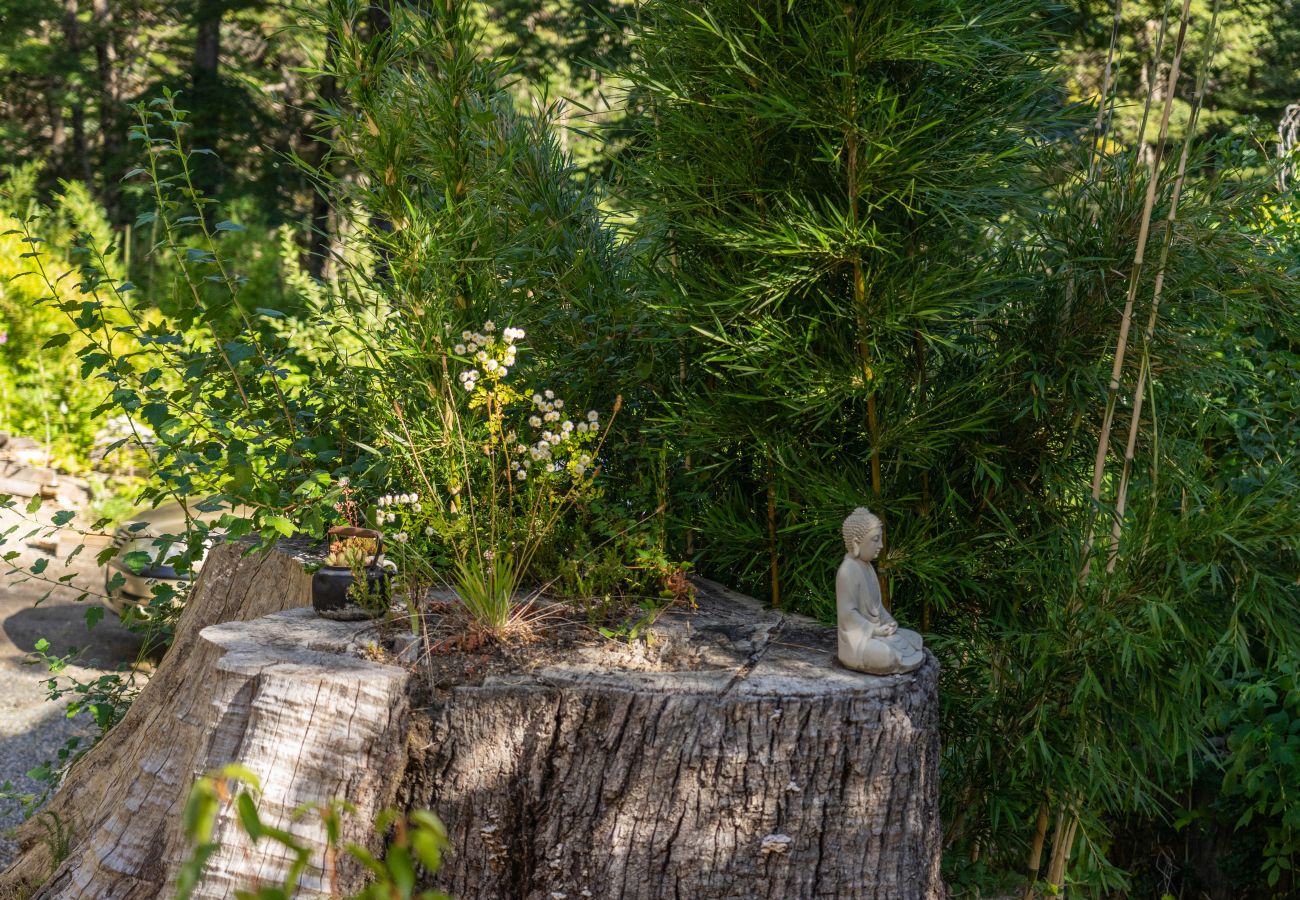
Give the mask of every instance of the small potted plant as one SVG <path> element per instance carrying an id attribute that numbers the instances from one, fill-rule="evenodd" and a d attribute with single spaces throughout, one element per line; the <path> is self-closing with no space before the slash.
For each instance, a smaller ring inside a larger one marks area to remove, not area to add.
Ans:
<path id="1" fill-rule="evenodd" d="M 384 567 L 382 534 L 377 530 L 350 526 L 337 526 L 328 530 L 329 547 L 324 563 L 312 576 L 312 606 L 320 616 L 336 620 L 351 621 L 380 617 L 389 609 L 391 573 Z"/>

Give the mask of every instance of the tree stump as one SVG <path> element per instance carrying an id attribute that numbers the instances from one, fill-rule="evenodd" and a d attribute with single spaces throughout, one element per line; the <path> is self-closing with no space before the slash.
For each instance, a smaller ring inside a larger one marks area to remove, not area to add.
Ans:
<path id="1" fill-rule="evenodd" d="M 416 741 L 402 787 L 404 806 L 434 808 L 448 826 L 454 850 L 441 882 L 457 897 L 564 898 L 873 898 L 894 900 L 943 897 L 939 868 L 937 664 L 932 656 L 913 674 L 874 678 L 834 664 L 835 632 L 804 617 L 783 615 L 709 582 L 699 581 L 698 610 L 673 610 L 656 623 L 653 649 L 641 650 L 614 643 L 584 649 L 570 661 L 442 689 L 418 725 L 428 731 Z"/>
<path id="2" fill-rule="evenodd" d="M 559 900 L 567 898 L 940 898 L 944 893 L 939 873 L 937 662 L 906 675 L 873 678 L 834 665 L 835 631 L 701 580 L 696 610 L 672 609 L 657 621 L 651 645 L 587 639 L 558 651 L 540 641 L 514 653 L 509 662 L 459 675 L 427 653 L 404 668 L 368 660 L 372 625 L 323 621 L 307 610 L 289 610 L 245 623 L 243 614 L 185 629 L 186 656 L 172 652 L 120 728 L 76 767 L 52 806 L 76 827 L 72 852 L 50 876 L 35 826 L 23 828 L 24 854 L 0 883 L 45 882 L 34 897 L 138 898 L 164 896 L 185 854 L 178 813 L 193 775 L 238 760 L 263 777 L 263 819 L 285 827 L 297 805 L 343 795 L 361 808 L 351 839 L 364 838 L 365 819 L 386 804 L 435 810 L 447 826 L 452 847 L 436 883 L 460 898 Z M 275 878 L 286 862 L 265 841 L 251 848 L 226 815 L 217 829 L 223 848 L 213 860 L 202 897 L 229 897 L 232 887 Z M 261 564 L 274 585 L 259 593 L 251 562 L 227 555 L 223 578 L 240 583 L 237 594 L 280 597 L 306 589 L 297 563 L 274 554 Z M 218 591 L 218 568 L 208 564 L 191 603 Z M 307 819 L 293 826 L 302 840 L 320 846 L 319 827 Z M 306 876 L 300 896 L 320 896 L 325 887 L 317 873 Z M 345 870 L 344 890 L 356 885 L 363 873 Z"/>
<path id="3" fill-rule="evenodd" d="M 120 723 L 75 764 L 38 819 L 26 822 L 16 833 L 21 854 L 0 877 L 0 896 L 100 900 L 161 897 L 166 880 L 189 851 L 180 832 L 180 814 L 194 776 L 207 769 L 208 747 L 222 719 L 213 708 L 213 676 L 224 649 L 200 639 L 200 631 L 214 623 L 256 619 L 275 611 L 308 604 L 310 584 L 300 562 L 284 552 L 244 556 L 245 546 L 227 544 L 210 553 L 179 622 L 171 650 Z M 57 848 L 47 837 L 45 825 L 58 822 L 69 837 L 67 848 Z"/>

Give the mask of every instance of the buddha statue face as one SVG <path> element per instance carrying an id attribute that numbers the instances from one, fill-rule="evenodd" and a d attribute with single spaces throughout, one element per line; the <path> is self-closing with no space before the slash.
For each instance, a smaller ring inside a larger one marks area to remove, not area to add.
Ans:
<path id="1" fill-rule="evenodd" d="M 864 507 L 858 507 L 844 521 L 842 531 L 847 554 L 865 563 L 869 563 L 878 557 L 883 545 L 883 524 L 879 518 Z"/>

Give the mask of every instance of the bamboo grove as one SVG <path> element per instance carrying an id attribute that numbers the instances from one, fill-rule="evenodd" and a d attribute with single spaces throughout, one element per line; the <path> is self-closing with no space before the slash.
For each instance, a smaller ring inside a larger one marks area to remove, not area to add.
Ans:
<path id="1" fill-rule="evenodd" d="M 1298 646 L 1295 469 L 1282 444 L 1246 475 L 1233 443 L 1269 425 L 1238 404 L 1257 392 L 1245 344 L 1260 325 L 1295 335 L 1294 274 L 1273 239 L 1252 224 L 1271 185 L 1221 157 L 1227 148 L 1194 139 L 1215 44 L 1217 7 L 1193 19 L 1185 2 L 1164 20 L 1144 117 L 1157 126 L 1150 143 L 1116 150 L 1106 129 L 1113 98 L 1071 107 L 1051 74 L 1051 23 L 1036 3 L 982 3 L 978 17 L 951 3 L 710 3 L 706 9 L 663 1 L 644 8 L 629 75 L 640 116 L 626 193 L 654 259 L 660 325 L 680 354 L 660 376 L 672 391 L 659 425 L 681 455 L 679 525 L 699 543 L 701 566 L 781 605 L 828 616 L 841 511 L 860 502 L 881 510 L 887 526 L 882 575 L 897 614 L 921 626 L 944 660 L 947 842 L 966 857 L 1025 854 L 1030 876 L 1061 885 L 1070 862 L 1102 886 L 1124 882 L 1108 861 L 1118 822 L 1165 813 L 1209 752 L 1214 710 L 1231 678 L 1293 658 Z M 1180 146 L 1168 137 L 1175 97 L 1193 103 Z M 1191 33 L 1201 54 L 1192 86 L 1180 80 Z"/>
<path id="2" fill-rule="evenodd" d="M 287 110 L 274 161 L 250 156 L 186 184 L 186 228 L 248 212 L 242 227 L 215 232 L 193 271 L 232 256 L 230 271 L 252 272 L 216 315 L 167 293 L 177 273 L 131 250 L 168 206 L 111 168 L 124 148 L 66 136 L 47 172 L 4 176 L 35 207 L 43 184 L 90 165 L 109 216 L 100 231 L 138 211 L 135 234 L 119 229 L 123 274 L 141 286 L 124 300 L 176 328 L 213 327 L 211 347 L 269 347 L 225 367 L 291 383 L 289 433 L 241 446 L 240 479 L 257 484 L 226 499 L 281 529 L 342 475 L 359 491 L 403 478 L 434 504 L 456 504 L 455 465 L 438 467 L 449 434 L 447 347 L 487 320 L 526 329 L 536 359 L 521 357 L 528 375 L 621 416 L 600 452 L 601 494 L 564 519 L 534 561 L 538 583 L 582 582 L 571 561 L 598 553 L 611 580 L 651 592 L 648 560 L 678 560 L 779 607 L 831 620 L 845 512 L 866 504 L 886 523 L 880 574 L 892 611 L 940 657 L 946 873 L 956 893 L 1069 886 L 1087 896 L 1226 895 L 1232 865 L 1252 898 L 1293 892 L 1300 847 L 1300 696 L 1300 277 L 1295 204 L 1276 184 L 1270 121 L 1252 121 L 1292 95 L 1299 16 L 1288 4 L 1259 3 L 1271 44 L 1241 7 L 1208 0 L 1054 6 L 1031 0 L 682 0 L 376 4 L 338 0 L 288 18 L 301 39 L 291 52 L 265 35 L 258 4 L 238 5 L 239 44 L 277 49 L 249 59 L 242 88 L 283 68 Z M 82 35 L 75 2 L 65 30 L 82 55 L 46 80 L 75 101 L 91 48 L 123 39 L 123 18 Z M 269 432 L 281 413 L 250 410 L 216 363 L 192 390 Z M 222 124 L 204 93 L 197 121 L 224 155 L 257 129 Z M 119 83 L 77 115 L 110 125 L 126 107 Z M 232 472 L 233 449 L 211 440 L 204 471 Z M 157 160 L 186 159 L 178 123 L 175 143 L 145 136 Z M 33 161 L 46 140 L 43 124 L 12 145 Z M 591 115 L 547 92 L 569 78 Z M 184 119 L 171 92 L 144 122 Z M 150 94 L 146 54 L 130 84 Z M 15 92 L 29 118 L 41 114 L 33 94 Z M 203 487 L 224 492 L 235 480 L 221 473 Z M 1160 874 L 1155 856 L 1177 858 L 1174 875 Z"/>

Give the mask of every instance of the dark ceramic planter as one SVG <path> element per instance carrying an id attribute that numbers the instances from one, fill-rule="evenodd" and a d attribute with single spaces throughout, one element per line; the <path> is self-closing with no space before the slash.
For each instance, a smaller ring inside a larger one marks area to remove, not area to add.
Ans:
<path id="1" fill-rule="evenodd" d="M 374 541 L 374 554 L 369 565 L 362 571 L 366 580 L 365 595 L 376 602 L 371 606 L 361 606 L 351 595 L 359 575 L 348 567 L 326 565 L 315 571 L 312 580 L 312 605 L 318 614 L 326 618 L 349 621 L 377 618 L 387 612 L 389 606 L 391 574 L 383 565 L 383 534 L 377 530 L 350 526 L 335 526 L 328 530 L 326 538 L 364 538 Z"/>
<path id="2" fill-rule="evenodd" d="M 372 597 L 380 597 L 384 602 L 373 607 L 363 607 L 350 597 L 351 590 L 357 579 L 353 571 L 347 567 L 323 566 L 312 575 L 312 605 L 316 612 L 323 617 L 338 620 L 350 621 L 381 617 L 387 610 L 390 593 L 391 574 L 386 570 L 378 568 L 367 568 L 363 573 L 367 583 L 367 593 Z"/>

